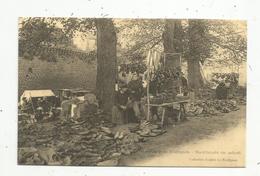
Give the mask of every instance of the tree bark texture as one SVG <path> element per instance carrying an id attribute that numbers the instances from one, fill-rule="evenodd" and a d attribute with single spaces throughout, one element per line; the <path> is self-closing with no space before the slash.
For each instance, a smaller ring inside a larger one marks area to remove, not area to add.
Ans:
<path id="1" fill-rule="evenodd" d="M 112 19 L 96 19 L 97 37 L 97 70 L 96 89 L 96 93 L 97 97 L 101 104 L 101 106 L 105 112 L 111 112 L 112 108 L 114 104 L 115 90 L 115 86 L 117 71 L 117 62 L 116 51 L 117 53 L 116 47 L 117 41 L 115 29 Z"/>
<path id="2" fill-rule="evenodd" d="M 199 25 L 196 20 L 189 20 L 188 36 L 189 42 L 189 56 L 187 61 L 188 67 L 188 83 L 190 88 L 194 89 L 195 92 L 198 92 L 199 88 L 203 87 L 203 79 L 200 70 L 200 56 L 199 58 L 200 53 L 198 53 L 199 51 L 197 48 L 198 39 L 200 38 L 200 32 L 196 25 Z"/>
<path id="3" fill-rule="evenodd" d="M 180 49 L 181 48 L 180 45 L 177 32 L 179 32 L 181 24 L 181 21 L 179 20 L 167 19 L 165 21 L 165 28 L 162 36 L 163 40 L 163 44 L 165 57 L 165 67 L 168 68 L 176 68 L 180 66 L 180 64 L 179 55 L 176 55 L 176 53 L 181 52 Z"/>

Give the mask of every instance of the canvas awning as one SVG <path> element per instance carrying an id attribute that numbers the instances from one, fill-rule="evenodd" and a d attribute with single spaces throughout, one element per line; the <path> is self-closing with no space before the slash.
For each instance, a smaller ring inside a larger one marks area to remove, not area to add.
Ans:
<path id="1" fill-rule="evenodd" d="M 21 96 L 20 99 L 21 105 L 22 103 L 23 98 L 26 98 L 28 101 L 30 98 L 39 97 L 51 97 L 55 96 L 54 92 L 51 90 L 25 90 Z"/>

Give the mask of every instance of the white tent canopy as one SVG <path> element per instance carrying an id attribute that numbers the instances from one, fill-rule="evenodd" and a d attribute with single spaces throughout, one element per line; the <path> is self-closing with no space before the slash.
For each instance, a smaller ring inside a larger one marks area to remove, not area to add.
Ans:
<path id="1" fill-rule="evenodd" d="M 36 97 L 51 97 L 55 96 L 54 92 L 51 90 L 25 90 L 21 96 L 20 99 L 21 104 L 24 97 L 25 98 L 28 100 L 31 98 Z"/>

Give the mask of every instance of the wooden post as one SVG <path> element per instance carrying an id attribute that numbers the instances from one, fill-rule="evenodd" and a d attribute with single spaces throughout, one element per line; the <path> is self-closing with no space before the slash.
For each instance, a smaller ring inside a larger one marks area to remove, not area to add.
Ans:
<path id="1" fill-rule="evenodd" d="M 165 52 L 163 56 L 164 58 L 164 63 L 163 66 L 165 70 L 165 56 L 166 58 L 165 54 L 166 56 Z"/>
<path id="2" fill-rule="evenodd" d="M 166 109 L 167 108 L 163 107 L 162 116 L 161 122 L 161 126 L 162 128 L 164 124 L 165 114 Z"/>
<path id="3" fill-rule="evenodd" d="M 31 95 L 31 93 L 29 93 L 30 97 L 29 98 L 32 104 L 32 107 L 34 115 L 36 115 L 35 109 L 33 103 Z"/>
<path id="4" fill-rule="evenodd" d="M 148 56 L 148 68 L 147 81 L 148 79 L 147 84 L 147 120 L 150 120 L 150 99 L 149 95 L 150 81 L 150 65 L 151 51 L 149 50 L 148 54 L 147 58 Z"/>

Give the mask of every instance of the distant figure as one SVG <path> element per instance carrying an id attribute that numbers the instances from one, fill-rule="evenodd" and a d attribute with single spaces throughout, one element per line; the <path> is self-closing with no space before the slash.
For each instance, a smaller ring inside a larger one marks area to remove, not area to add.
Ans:
<path id="1" fill-rule="evenodd" d="M 22 99 L 21 111 L 25 113 L 32 114 L 33 113 L 33 109 L 32 102 L 27 100 L 24 96 Z"/>
<path id="2" fill-rule="evenodd" d="M 183 73 L 181 73 L 181 78 L 180 76 L 181 80 L 182 87 L 183 93 L 183 95 L 186 96 L 188 95 L 188 82 Z"/>
<path id="3" fill-rule="evenodd" d="M 74 110 L 75 106 L 80 100 L 78 99 L 75 96 L 71 99 L 62 101 L 61 106 L 62 109 L 61 116 L 63 118 L 66 120 L 69 120 L 71 117 L 76 115 Z M 71 105 L 74 104 L 73 106 Z"/>
<path id="4" fill-rule="evenodd" d="M 223 100 L 228 98 L 228 89 L 225 84 L 226 83 L 222 82 L 216 87 L 216 98 L 220 100 Z"/>
<path id="5" fill-rule="evenodd" d="M 230 82 L 230 86 L 229 91 L 230 89 L 229 94 L 232 98 L 233 97 L 236 95 L 236 91 L 238 86 L 238 81 L 236 77 L 234 76 L 232 76 Z"/>
<path id="6" fill-rule="evenodd" d="M 42 99 L 40 98 L 38 98 L 36 104 L 36 119 L 38 120 L 42 120 L 44 115 L 44 110 L 43 109 L 44 103 Z"/>
<path id="7" fill-rule="evenodd" d="M 33 73 L 33 70 L 30 66 L 28 69 L 28 73 Z"/>

